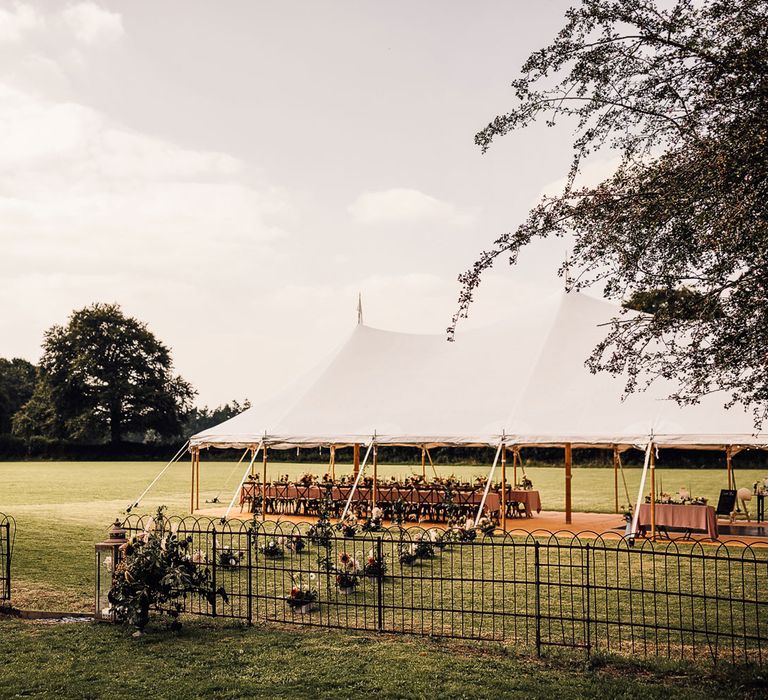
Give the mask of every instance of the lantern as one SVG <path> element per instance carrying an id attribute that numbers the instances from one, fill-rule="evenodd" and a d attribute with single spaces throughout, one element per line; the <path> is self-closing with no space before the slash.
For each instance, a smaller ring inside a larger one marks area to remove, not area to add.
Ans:
<path id="1" fill-rule="evenodd" d="M 109 530 L 107 539 L 95 545 L 95 609 L 94 616 L 96 620 L 115 622 L 115 616 L 108 598 L 108 594 L 112 586 L 114 571 L 122 556 L 121 547 L 126 543 L 126 531 L 122 526 L 119 520 L 116 520 Z"/>

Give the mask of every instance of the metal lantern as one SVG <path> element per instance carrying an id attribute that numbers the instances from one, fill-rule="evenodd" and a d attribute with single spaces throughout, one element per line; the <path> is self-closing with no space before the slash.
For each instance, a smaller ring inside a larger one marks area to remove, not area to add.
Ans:
<path id="1" fill-rule="evenodd" d="M 94 616 L 96 620 L 115 622 L 115 616 L 108 598 L 108 594 L 112 586 L 114 571 L 122 556 L 121 547 L 126 543 L 126 531 L 118 519 L 109 530 L 107 539 L 95 545 L 95 607 Z"/>

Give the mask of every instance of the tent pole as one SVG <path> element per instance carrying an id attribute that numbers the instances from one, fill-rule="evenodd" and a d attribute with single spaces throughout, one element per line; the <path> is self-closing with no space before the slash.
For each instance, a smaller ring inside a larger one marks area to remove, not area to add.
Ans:
<path id="1" fill-rule="evenodd" d="M 632 524 L 632 535 L 633 537 L 638 534 L 638 525 L 640 505 L 643 499 L 646 477 L 653 443 L 649 439 L 646 450 L 642 475 L 637 500 L 635 506 Z"/>
<path id="2" fill-rule="evenodd" d="M 353 473 L 356 478 L 359 474 L 360 468 L 360 444 L 356 442 L 353 446 Z"/>
<path id="3" fill-rule="evenodd" d="M 617 514 L 619 511 L 618 486 L 618 461 L 619 457 L 618 452 L 618 448 L 615 444 L 613 447 L 613 459 L 614 481 L 614 489 L 615 511 Z"/>
<path id="4" fill-rule="evenodd" d="M 361 476 L 363 472 L 373 445 L 373 440 L 369 445 L 362 463 L 362 467 L 357 472 L 356 477 L 352 488 L 349 495 L 343 512 L 341 518 L 342 522 L 345 519 L 350 507 L 354 495 L 357 489 Z"/>
<path id="5" fill-rule="evenodd" d="M 572 524 L 572 494 L 571 490 L 572 468 L 572 447 L 571 443 L 566 443 L 565 448 L 565 524 Z"/>
<path id="6" fill-rule="evenodd" d="M 631 498 L 629 494 L 628 487 L 621 457 L 621 452 L 617 450 L 617 458 L 619 470 L 621 474 L 622 480 L 623 485 L 628 507 L 630 508 L 632 507 Z"/>
<path id="7" fill-rule="evenodd" d="M 729 445 L 726 449 L 726 462 L 727 470 L 728 488 L 730 491 L 733 487 L 733 479 L 732 460 L 731 449 Z"/>
<path id="8" fill-rule="evenodd" d="M 429 449 L 425 448 L 426 454 L 429 460 L 433 473 L 434 476 L 437 477 L 437 472 L 430 454 Z"/>
<path id="9" fill-rule="evenodd" d="M 650 504 L 651 522 L 651 539 L 655 541 L 656 528 L 655 509 L 656 501 L 655 478 L 655 457 L 654 450 L 651 450 L 650 459 L 650 480 L 651 500 Z"/>
<path id="10" fill-rule="evenodd" d="M 221 519 L 222 524 L 226 522 L 226 519 L 234 505 L 236 499 L 241 491 L 243 485 L 248 476 L 251 472 L 257 455 L 259 450 L 265 445 L 263 441 L 259 443 L 259 447 L 255 450 L 249 463 L 237 488 L 234 493 L 230 503 L 224 515 Z"/>
<path id="11" fill-rule="evenodd" d="M 377 491 L 378 474 L 377 473 L 377 447 L 378 446 L 374 445 L 373 450 L 373 482 L 371 494 L 371 500 L 372 498 L 371 507 L 372 509 L 376 507 L 378 494 Z"/>
<path id="12" fill-rule="evenodd" d="M 190 514 L 194 514 L 195 492 L 195 470 L 196 448 L 191 451 L 191 482 L 190 505 Z"/>
<path id="13" fill-rule="evenodd" d="M 425 479 L 426 477 L 426 451 L 424 446 L 422 446 L 421 453 L 422 478 Z"/>
<path id="14" fill-rule="evenodd" d="M 264 445 L 263 452 L 262 484 L 262 518 L 266 520 L 266 516 L 267 490 L 267 465 L 268 455 L 267 457 L 268 448 Z"/>
<path id="15" fill-rule="evenodd" d="M 519 452 L 519 448 L 515 447 L 513 453 L 513 486 L 516 486 L 518 484 L 517 473 L 518 460 L 522 460 Z"/>
<path id="16" fill-rule="evenodd" d="M 335 462 L 336 464 L 335 455 L 336 448 L 333 444 L 330 449 L 331 473 L 331 478 L 334 483 L 336 479 L 335 470 Z"/>
<path id="17" fill-rule="evenodd" d="M 507 491 L 506 469 L 507 457 L 507 450 L 506 445 L 502 445 L 501 464 L 501 488 L 502 486 L 501 495 L 501 521 L 502 531 L 506 531 Z"/>
<path id="18" fill-rule="evenodd" d="M 199 448 L 195 451 L 197 452 L 196 459 L 196 486 L 195 488 L 196 496 L 195 500 L 196 504 L 196 510 L 199 510 L 199 493 L 200 489 L 199 485 L 200 477 L 200 452 Z"/>
<path id="19" fill-rule="evenodd" d="M 481 517 L 490 488 L 497 463 L 498 463 L 503 444 L 503 438 L 499 444 L 495 456 L 488 478 L 486 485 L 477 513 L 475 520 L 475 526 L 476 528 Z"/>

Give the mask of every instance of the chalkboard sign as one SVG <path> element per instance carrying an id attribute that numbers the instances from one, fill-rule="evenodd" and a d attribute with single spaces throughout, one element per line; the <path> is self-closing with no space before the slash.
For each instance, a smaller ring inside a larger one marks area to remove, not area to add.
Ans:
<path id="1" fill-rule="evenodd" d="M 722 489 L 720 493 L 719 499 L 716 511 L 716 515 L 728 516 L 735 510 L 737 494 L 736 490 L 732 490 Z"/>

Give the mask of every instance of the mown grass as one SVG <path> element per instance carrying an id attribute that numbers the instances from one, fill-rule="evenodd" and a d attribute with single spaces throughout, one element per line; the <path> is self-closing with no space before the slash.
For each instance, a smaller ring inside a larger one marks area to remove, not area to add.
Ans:
<path id="1" fill-rule="evenodd" d="M 248 629 L 204 621 L 188 621 L 180 633 L 153 633 L 135 641 L 120 628 L 90 623 L 51 625 L 1 621 L 0 656 L 4 661 L 0 675 L 0 697 L 55 697 L 64 698 L 123 697 L 179 698 L 196 697 L 312 698 L 316 697 L 449 698 L 521 697 L 532 698 L 639 698 L 764 697 L 767 687 L 759 672 L 745 670 L 735 671 L 668 664 L 638 665 L 628 661 L 597 659 L 590 665 L 552 655 L 544 661 L 518 655 L 514 648 L 322 630 L 287 630 L 271 626 Z"/>

